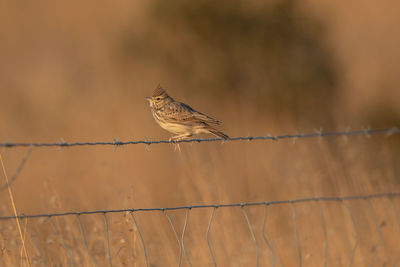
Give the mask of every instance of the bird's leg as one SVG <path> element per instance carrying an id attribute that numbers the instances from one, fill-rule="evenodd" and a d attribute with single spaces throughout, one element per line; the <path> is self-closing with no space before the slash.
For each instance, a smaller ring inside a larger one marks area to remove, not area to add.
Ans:
<path id="1" fill-rule="evenodd" d="M 174 143 L 174 151 L 175 153 L 177 149 L 180 153 L 181 152 L 180 145 L 179 143 Z"/>
<path id="2" fill-rule="evenodd" d="M 193 135 L 189 133 L 188 133 L 186 134 L 185 134 L 174 136 L 169 139 L 169 141 L 173 142 L 173 143 L 175 146 L 174 150 L 175 152 L 177 147 L 180 153 L 180 150 L 181 152 L 180 145 L 179 143 L 176 143 L 181 140 L 183 140 Z"/>
<path id="3" fill-rule="evenodd" d="M 188 133 L 184 134 L 171 137 L 169 140 L 169 141 L 174 142 L 175 142 L 186 139 L 189 137 L 193 136 L 192 135 L 191 133 Z"/>

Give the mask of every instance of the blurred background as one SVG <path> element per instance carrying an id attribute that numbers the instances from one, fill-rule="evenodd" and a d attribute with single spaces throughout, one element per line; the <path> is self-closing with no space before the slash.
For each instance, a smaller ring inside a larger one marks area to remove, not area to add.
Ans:
<path id="1" fill-rule="evenodd" d="M 160 83 L 173 98 L 222 121 L 220 129 L 232 137 L 254 135 L 308 133 L 321 128 L 325 131 L 370 128 L 388 128 L 400 125 L 400 32 L 400 2 L 394 0 L 337 2 L 309 0 L 237 1 L 123 1 L 118 2 L 80 1 L 57 2 L 49 1 L 3 1 L 0 6 L 0 142 L 49 142 L 112 141 L 114 137 L 122 141 L 168 139 L 171 135 L 157 125 L 145 100 Z M 180 153 L 171 145 L 152 145 L 148 150 L 142 145 L 121 146 L 114 150 L 110 147 L 38 148 L 33 150 L 24 168 L 12 186 L 18 213 L 55 212 L 102 209 L 165 207 L 169 206 L 278 200 L 305 197 L 355 195 L 399 190 L 399 155 L 400 141 L 397 136 L 361 137 L 274 141 L 182 144 Z M 224 266 L 246 266 L 255 261 L 245 253 L 254 253 L 251 237 L 239 210 L 223 213 L 216 219 L 214 237 L 217 261 Z M 167 220 L 161 216 L 139 215 L 137 219 L 149 248 L 152 266 L 168 266 L 176 264 L 176 242 Z M 289 208 L 276 209 L 270 220 L 272 244 L 276 249 L 278 266 L 289 266 L 297 261 Z M 110 222 L 114 262 L 121 265 L 144 264 L 143 255 L 132 257 L 127 251 L 141 251 L 138 239 L 130 239 L 131 222 L 114 214 Z M 340 247 L 347 246 L 350 252 L 353 243 L 350 222 L 340 222 L 346 211 L 325 207 L 332 222 L 344 231 L 341 239 L 333 229 L 328 259 L 335 267 L 349 263 L 349 252 L 343 256 Z M 31 221 L 31 230 L 50 265 L 70 263 L 46 221 Z M 313 232 L 310 214 L 320 214 L 316 206 L 298 205 L 304 221 L 300 239 L 306 247 L 303 257 L 308 266 L 321 266 L 322 252 L 311 245 L 324 237 Z M 211 264 L 206 243 L 198 243 L 207 225 L 209 212 L 195 214 L 187 236 L 190 258 L 200 266 Z M 14 264 L 20 260 L 17 237 L 15 222 L 1 223 L 3 263 Z M 101 219 L 87 218 L 88 244 L 100 266 L 105 263 L 105 246 Z M 73 218 L 56 221 L 68 247 L 81 247 L 75 222 Z M 11 176 L 26 153 L 25 147 L 2 150 L 7 172 Z M 354 259 L 355 265 L 365 266 L 376 236 L 370 236 L 359 247 Z M 358 212 L 360 230 L 371 232 L 375 225 L 368 210 L 353 206 Z M 377 252 L 376 267 L 395 262 L 387 260 L 395 248 L 389 246 Z M 8 194 L 4 189 L 0 194 L 0 215 L 11 215 L 12 211 Z M 249 209 L 249 217 L 255 221 L 255 230 L 260 231 L 263 210 Z M 180 230 L 186 214 L 177 212 L 171 217 Z M 394 217 L 386 214 L 388 234 L 396 229 Z M 83 266 L 90 263 L 88 256 L 78 252 L 73 255 Z M 40 266 L 39 254 L 30 243 L 32 260 Z M 260 262 L 267 264 L 270 257 L 265 247 Z M 375 211 L 385 210 L 376 203 Z M 57 242 L 52 250 L 46 248 Z"/>

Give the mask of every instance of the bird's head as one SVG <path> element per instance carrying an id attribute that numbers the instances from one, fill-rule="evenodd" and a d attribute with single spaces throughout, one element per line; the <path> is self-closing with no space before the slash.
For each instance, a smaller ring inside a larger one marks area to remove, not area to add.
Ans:
<path id="1" fill-rule="evenodd" d="M 150 106 L 154 108 L 158 108 L 171 101 L 173 100 L 159 84 L 158 86 L 154 91 L 152 96 L 150 97 L 146 97 L 146 100 L 149 101 Z"/>

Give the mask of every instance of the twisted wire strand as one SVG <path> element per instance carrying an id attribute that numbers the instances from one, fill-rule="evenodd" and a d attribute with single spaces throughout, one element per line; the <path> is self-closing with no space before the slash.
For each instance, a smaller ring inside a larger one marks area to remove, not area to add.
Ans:
<path id="1" fill-rule="evenodd" d="M 322 132 L 321 130 L 317 130 L 313 133 L 304 134 L 300 133 L 274 136 L 270 135 L 262 136 L 251 136 L 233 137 L 226 140 L 219 138 L 208 138 L 210 139 L 201 138 L 189 139 L 176 141 L 164 140 L 147 140 L 127 141 L 123 142 L 115 138 L 113 141 L 93 142 L 73 142 L 69 143 L 63 140 L 62 138 L 60 142 L 27 143 L 21 142 L 6 142 L 0 143 L 0 147 L 6 148 L 21 147 L 63 147 L 86 146 L 108 145 L 113 146 L 132 145 L 143 144 L 147 146 L 155 144 L 167 144 L 190 143 L 210 142 L 221 141 L 244 141 L 267 140 L 272 140 L 277 141 L 281 139 L 291 139 L 295 140 L 301 138 L 306 138 L 342 136 L 350 136 L 363 135 L 367 136 L 376 135 L 385 135 L 400 134 L 400 128 L 394 127 L 393 128 L 377 129 L 365 129 L 353 131 L 346 131 Z"/>
<path id="2" fill-rule="evenodd" d="M 282 204 L 286 204 L 303 202 L 324 201 L 336 201 L 341 202 L 347 200 L 373 199 L 376 198 L 391 198 L 400 197 L 400 192 L 396 193 L 382 193 L 362 195 L 357 195 L 338 197 L 319 197 L 307 198 L 284 200 L 271 201 L 259 202 L 239 203 L 225 204 L 210 204 L 200 205 L 182 206 L 159 208 L 138 208 L 116 209 L 101 210 L 85 211 L 72 211 L 60 213 L 50 213 L 32 214 L 28 215 L 22 214 L 17 216 L 19 219 L 26 218 L 54 217 L 61 216 L 91 214 L 118 213 L 125 212 L 145 212 L 160 211 L 162 212 L 170 210 L 194 209 L 201 208 L 224 208 L 233 207 L 256 206 L 273 205 Z M 0 216 L 0 220 L 6 220 L 15 219 L 16 216 Z"/>

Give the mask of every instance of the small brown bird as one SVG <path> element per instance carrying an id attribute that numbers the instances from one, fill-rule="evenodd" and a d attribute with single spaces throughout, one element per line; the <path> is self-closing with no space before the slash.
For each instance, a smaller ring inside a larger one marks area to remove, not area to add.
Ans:
<path id="1" fill-rule="evenodd" d="M 158 86 L 151 97 L 145 97 L 149 102 L 153 116 L 158 124 L 163 128 L 171 133 L 176 134 L 169 141 L 177 141 L 185 139 L 192 136 L 193 134 L 210 133 L 225 140 L 230 139 L 227 135 L 215 129 L 212 126 L 221 124 L 221 122 L 197 111 L 184 103 L 178 102 L 171 98 L 161 86 Z"/>

